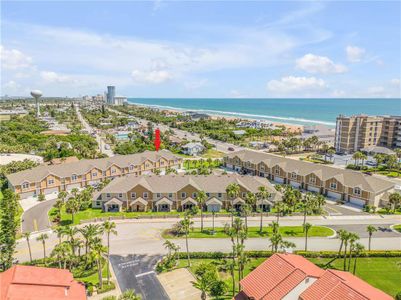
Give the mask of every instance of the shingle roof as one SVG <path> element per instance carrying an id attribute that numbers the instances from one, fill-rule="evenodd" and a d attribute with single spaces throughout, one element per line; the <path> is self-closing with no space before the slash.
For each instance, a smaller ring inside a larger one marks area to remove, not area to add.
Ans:
<path id="1" fill-rule="evenodd" d="M 86 173 L 94 167 L 104 171 L 114 164 L 122 168 L 128 167 L 131 165 L 138 165 L 143 163 L 144 161 L 149 160 L 154 162 L 158 161 L 162 157 L 168 160 L 180 159 L 168 150 L 161 150 L 157 152 L 151 151 L 146 151 L 142 153 L 127 155 L 120 155 L 108 158 L 96 159 L 86 159 L 75 162 L 67 163 L 59 165 L 43 165 L 27 170 L 7 175 L 7 177 L 10 183 L 15 186 L 21 184 L 25 181 L 33 182 L 37 182 L 41 180 L 47 175 L 52 174 L 61 178 L 68 177 L 74 174 L 80 175 Z"/>
<path id="2" fill-rule="evenodd" d="M 270 167 L 278 165 L 286 171 L 284 172 L 291 173 L 298 170 L 297 174 L 304 176 L 313 173 L 324 181 L 334 177 L 344 185 L 350 187 L 354 187 L 358 186 L 367 191 L 378 193 L 385 191 L 394 187 L 394 183 L 390 181 L 373 176 L 366 175 L 360 172 L 344 169 L 336 168 L 331 166 L 316 164 L 309 162 L 287 158 L 267 153 L 249 150 L 242 150 L 237 152 L 230 153 L 225 157 L 232 158 L 237 157 L 244 162 L 249 161 L 255 164 L 263 162 Z"/>
<path id="3" fill-rule="evenodd" d="M 192 185 L 197 189 L 212 193 L 225 193 L 226 187 L 231 183 L 237 183 L 241 186 L 252 192 L 257 192 L 260 186 L 265 186 L 270 193 L 278 194 L 272 185 L 264 178 L 234 174 L 220 175 L 177 175 L 173 174 L 165 175 L 148 175 L 136 176 L 131 174 L 126 176 L 115 179 L 100 192 L 103 193 L 122 193 L 127 192 L 135 186 L 140 185 L 152 192 L 163 193 L 176 192 L 188 185 Z"/>
<path id="4" fill-rule="evenodd" d="M 30 266 L 15 265 L 15 266 L 0 274 L 0 300 L 12 299 L 17 300 L 29 299 L 36 300 L 56 300 L 60 299 L 71 300 L 82 300 L 86 299 L 85 287 L 74 280 L 72 275 L 68 270 L 64 269 L 47 268 Z"/>

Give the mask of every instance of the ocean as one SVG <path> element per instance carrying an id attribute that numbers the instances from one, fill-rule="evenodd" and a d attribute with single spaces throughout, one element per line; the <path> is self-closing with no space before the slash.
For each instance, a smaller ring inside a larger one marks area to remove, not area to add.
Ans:
<path id="1" fill-rule="evenodd" d="M 243 118 L 266 120 L 279 123 L 306 125 L 323 124 L 331 127 L 335 126 L 336 117 L 340 114 L 349 115 L 357 114 L 380 115 L 401 115 L 401 99 L 358 99 L 354 98 L 348 99 L 343 98 L 339 99 L 304 99 L 300 98 L 296 99 L 285 98 L 281 99 L 257 99 L 249 98 L 245 99 L 231 98 L 207 98 L 203 99 L 199 98 L 178 99 L 136 98 L 129 98 L 128 103 L 161 108 L 188 111 L 188 110 L 201 112 L 214 115 L 219 115 Z"/>

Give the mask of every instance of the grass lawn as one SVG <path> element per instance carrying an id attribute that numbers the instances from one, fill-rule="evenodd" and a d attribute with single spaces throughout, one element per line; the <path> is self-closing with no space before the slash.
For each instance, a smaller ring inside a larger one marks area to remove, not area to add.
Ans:
<path id="1" fill-rule="evenodd" d="M 99 282 L 98 278 L 98 274 L 97 269 L 94 270 L 96 271 L 92 274 L 88 276 L 84 277 L 75 278 L 77 281 L 90 283 L 93 285 L 97 285 Z M 107 278 L 107 270 L 106 265 L 104 265 L 102 271 L 102 276 L 103 278 Z"/>
<path id="2" fill-rule="evenodd" d="M 394 230 L 395 230 L 401 233 L 401 224 L 399 225 L 397 225 L 393 226 Z"/>
<path id="3" fill-rule="evenodd" d="M 190 238 L 228 238 L 224 231 L 224 227 L 216 227 L 214 236 L 209 232 L 213 229 L 207 226 L 202 233 L 199 228 L 196 228 L 188 234 Z M 284 226 L 279 228 L 280 232 L 283 237 L 305 237 L 302 226 Z M 333 230 L 329 228 L 320 226 L 313 226 L 309 231 L 308 237 L 320 237 L 329 236 L 335 233 Z M 248 227 L 248 238 L 255 238 L 266 237 L 272 233 L 272 227 L 264 227 L 262 233 L 259 232 L 259 227 Z M 183 236 L 178 237 L 173 235 L 167 230 L 161 235 L 165 238 L 183 238 Z"/>
<path id="4" fill-rule="evenodd" d="M 66 213 L 65 209 L 63 207 L 61 217 L 61 224 L 59 224 L 63 226 L 68 225 L 76 225 L 80 224 L 80 221 L 85 220 L 97 218 L 118 217 L 124 216 L 126 218 L 135 218 L 143 216 L 155 217 L 174 216 L 183 216 L 186 212 L 169 211 L 171 212 L 154 212 L 150 211 L 148 212 L 104 212 L 100 209 L 89 208 L 88 210 L 80 211 L 74 215 L 74 224 L 72 224 L 72 218 L 71 214 Z M 52 208 L 49 212 L 49 216 L 51 220 L 56 216 L 56 209 Z M 204 212 L 204 214 L 212 214 L 209 212 Z M 225 214 L 222 212 L 218 214 Z"/>
<path id="5" fill-rule="evenodd" d="M 375 257 L 373 258 L 358 258 L 356 273 L 356 275 L 373 286 L 393 296 L 400 291 L 401 283 L 401 278 L 400 274 L 401 270 L 399 264 L 401 264 L 401 258 L 379 257 Z M 193 274 L 198 265 L 203 262 L 216 264 L 217 267 L 224 265 L 223 260 L 203 259 L 192 259 L 190 270 Z M 220 278 L 225 281 L 229 288 L 227 295 L 222 299 L 232 299 L 231 293 L 232 289 L 232 280 L 230 275 L 220 269 L 219 274 Z M 266 258 L 258 258 L 256 259 L 251 259 L 245 268 L 244 273 L 246 275 L 263 262 Z M 310 260 L 314 263 L 320 266 L 328 262 L 330 259 L 315 258 Z M 329 267 L 332 268 L 342 270 L 343 262 L 341 259 L 336 261 Z M 181 258 L 178 267 L 187 267 L 187 261 Z M 236 269 L 235 274 L 236 284 L 238 281 L 238 272 Z M 351 265 L 351 271 L 353 267 L 353 262 Z M 238 284 L 236 290 L 238 293 Z"/>
<path id="6" fill-rule="evenodd" d="M 221 152 L 214 149 L 209 149 L 201 156 L 204 158 L 210 158 L 214 159 L 218 158 L 222 158 L 225 154 Z"/>

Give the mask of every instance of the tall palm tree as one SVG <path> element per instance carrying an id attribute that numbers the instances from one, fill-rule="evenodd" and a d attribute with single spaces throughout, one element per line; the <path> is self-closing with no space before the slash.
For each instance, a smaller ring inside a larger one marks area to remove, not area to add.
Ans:
<path id="1" fill-rule="evenodd" d="M 344 240 L 343 245 L 344 243 L 343 265 L 343 269 L 345 272 L 346 268 L 346 259 L 348 243 L 352 233 L 346 231 L 346 232 L 343 233 L 343 237 L 342 237 Z"/>
<path id="2" fill-rule="evenodd" d="M 304 196 L 302 200 L 303 214 L 303 227 L 306 222 L 306 218 L 307 214 L 310 210 L 311 206 L 313 202 L 313 198 L 314 198 L 313 194 L 309 192 L 307 192 Z"/>
<path id="3" fill-rule="evenodd" d="M 271 195 L 264 186 L 260 186 L 258 189 L 257 197 L 261 200 L 262 206 L 263 208 L 263 201 L 268 199 Z M 259 230 L 261 234 L 262 233 L 263 227 L 263 209 L 260 209 L 260 226 Z"/>
<path id="4" fill-rule="evenodd" d="M 57 226 L 54 230 L 55 234 L 56 233 L 59 240 L 59 243 L 57 244 L 61 244 L 62 242 L 62 236 L 64 235 L 65 231 L 65 227 L 61 226 Z"/>
<path id="5" fill-rule="evenodd" d="M 195 200 L 197 201 L 200 207 L 201 221 L 201 232 L 203 232 L 203 208 L 205 203 L 207 199 L 207 196 L 205 192 L 203 191 L 199 191 Z"/>
<path id="6" fill-rule="evenodd" d="M 79 231 L 79 229 L 75 227 L 67 226 L 66 226 L 64 230 L 63 235 L 67 236 L 69 240 L 69 242 L 71 249 L 73 255 L 75 256 L 75 236 Z"/>
<path id="7" fill-rule="evenodd" d="M 377 231 L 377 228 L 372 225 L 368 225 L 366 229 L 369 235 L 368 248 L 369 251 L 371 251 L 371 241 L 373 233 Z"/>
<path id="8" fill-rule="evenodd" d="M 97 237 L 93 239 L 93 244 L 91 245 L 92 253 L 93 258 L 96 260 L 98 272 L 99 289 L 103 289 L 102 267 L 102 263 L 103 255 L 108 252 L 107 251 L 105 247 L 103 246 L 101 238 Z"/>
<path id="9" fill-rule="evenodd" d="M 46 240 L 49 238 L 47 234 L 45 233 L 43 233 L 39 235 L 36 239 L 36 240 L 41 242 L 43 247 L 43 254 L 44 260 L 44 264 L 46 267 Z"/>
<path id="10" fill-rule="evenodd" d="M 235 269 L 236 263 L 235 265 L 235 260 L 227 259 L 224 264 L 224 268 L 229 271 L 231 276 L 232 282 L 232 295 L 234 298 L 236 289 L 235 286 Z"/>
<path id="11" fill-rule="evenodd" d="M 59 223 L 61 220 L 61 215 L 62 209 L 64 205 L 64 203 L 61 199 L 57 199 L 54 205 L 53 206 L 57 211 L 57 217 Z"/>
<path id="12" fill-rule="evenodd" d="M 285 205 L 282 201 L 278 201 L 275 203 L 276 213 L 276 222 L 279 223 L 279 219 L 282 211 L 284 209 Z"/>
<path id="13" fill-rule="evenodd" d="M 30 239 L 31 233 L 29 232 L 24 232 L 22 235 L 22 237 L 26 239 L 29 252 L 30 260 L 31 264 L 32 262 L 32 256 L 30 243 Z"/>
<path id="14" fill-rule="evenodd" d="M 350 244 L 349 248 L 349 252 L 348 265 L 347 270 L 350 271 L 351 262 L 353 250 L 356 242 L 359 238 L 359 236 L 355 233 L 350 233 L 349 238 L 349 244 Z"/>
<path id="15" fill-rule="evenodd" d="M 109 269 L 110 259 L 110 235 L 112 234 L 117 235 L 116 226 L 116 225 L 114 222 L 106 221 L 103 224 L 103 229 L 107 236 L 107 282 L 109 285 L 110 281 L 110 273 Z"/>
<path id="16" fill-rule="evenodd" d="M 79 229 L 79 231 L 83 237 L 85 241 L 85 255 L 86 253 L 87 255 L 90 242 L 97 236 L 103 232 L 103 227 L 99 224 L 88 224 L 90 225 L 85 225 L 85 226 Z"/>
<path id="17" fill-rule="evenodd" d="M 255 194 L 251 192 L 247 192 L 245 198 L 246 205 L 252 209 L 256 204 L 256 198 Z M 248 215 L 248 211 L 246 208 L 245 213 L 245 227 L 247 231 L 248 229 L 248 224 L 247 219 Z"/>
<path id="18" fill-rule="evenodd" d="M 67 200 L 66 205 L 66 211 L 71 214 L 72 218 L 72 224 L 74 224 L 74 220 L 75 212 L 76 214 L 79 210 L 80 206 L 79 200 L 78 202 L 77 198 L 74 197 Z"/>
<path id="19" fill-rule="evenodd" d="M 188 237 L 190 229 L 193 223 L 189 214 L 184 215 L 184 219 L 180 221 L 180 225 L 182 229 L 182 231 L 185 235 L 186 249 L 187 254 L 188 266 L 189 268 L 191 265 L 190 256 L 189 252 Z"/>
<path id="20" fill-rule="evenodd" d="M 62 191 L 58 193 L 58 197 L 57 197 L 64 205 L 65 200 L 67 196 L 68 195 L 66 191 Z"/>
<path id="21" fill-rule="evenodd" d="M 363 250 L 364 250 L 364 246 L 362 244 L 358 243 L 357 242 L 354 246 L 355 259 L 354 260 L 353 273 L 355 276 L 357 264 L 357 259 L 360 255 Z"/>
<path id="22" fill-rule="evenodd" d="M 231 199 L 231 224 L 233 224 L 234 218 L 234 205 L 233 203 L 235 198 L 238 197 L 238 196 L 240 192 L 240 186 L 236 183 L 232 183 L 228 185 L 226 189 L 227 196 Z"/>
<path id="23" fill-rule="evenodd" d="M 305 251 L 307 251 L 308 239 L 308 233 L 310 229 L 312 226 L 313 225 L 309 223 L 305 223 L 303 226 L 304 231 L 305 235 Z"/>

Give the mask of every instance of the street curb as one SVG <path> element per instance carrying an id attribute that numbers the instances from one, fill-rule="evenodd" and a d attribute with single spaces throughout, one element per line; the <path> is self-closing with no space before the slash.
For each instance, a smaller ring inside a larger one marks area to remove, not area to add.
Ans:
<path id="1" fill-rule="evenodd" d="M 394 232 L 401 235 L 401 233 L 397 230 L 394 229 L 394 226 L 401 225 L 401 224 L 394 224 L 389 227 L 393 232 Z"/>

